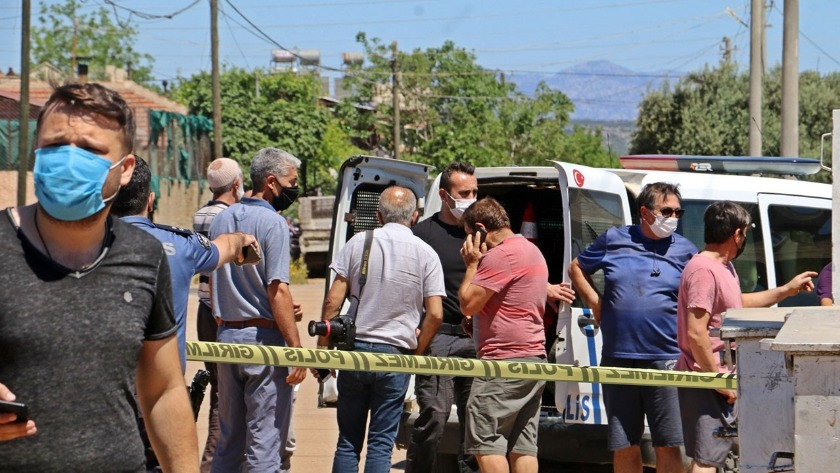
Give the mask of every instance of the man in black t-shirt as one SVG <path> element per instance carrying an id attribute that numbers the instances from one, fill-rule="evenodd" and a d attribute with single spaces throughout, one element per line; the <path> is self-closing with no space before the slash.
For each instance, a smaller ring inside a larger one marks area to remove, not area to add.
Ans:
<path id="1" fill-rule="evenodd" d="M 110 203 L 121 186 L 129 182 L 134 169 L 133 147 L 135 131 L 133 113 L 118 94 L 98 84 L 70 84 L 57 88 L 41 111 L 38 121 L 34 175 L 37 204 L 9 209 L 0 216 L 0 361 L 0 381 L 28 407 L 30 422 L 19 427 L 16 438 L 9 434 L 11 418 L 0 419 L 0 471 L 144 471 L 145 460 L 136 422 L 135 390 L 154 448 L 165 472 L 198 472 L 196 428 L 179 363 L 169 269 L 162 246 L 153 236 L 109 216 Z M 0 395 L 10 396 L 0 387 Z"/>
<path id="2" fill-rule="evenodd" d="M 478 189 L 473 166 L 466 163 L 456 162 L 449 165 L 441 175 L 439 193 L 442 203 L 441 210 L 412 228 L 413 233 L 431 246 L 439 256 L 444 273 L 446 297 L 443 301 L 443 322 L 431 343 L 429 351 L 432 356 L 476 358 L 475 344 L 462 327 L 463 316 L 459 306 L 458 291 L 466 268 L 460 253 L 466 234 L 461 223 L 463 212 L 476 200 Z M 412 429 L 407 456 L 406 473 L 433 471 L 439 444 L 453 403 L 457 404 L 460 432 L 459 462 L 461 469 L 477 471 L 475 460 L 463 456 L 464 423 L 465 409 L 472 381 L 469 377 L 436 376 L 416 375 L 415 388 L 420 411 Z"/>

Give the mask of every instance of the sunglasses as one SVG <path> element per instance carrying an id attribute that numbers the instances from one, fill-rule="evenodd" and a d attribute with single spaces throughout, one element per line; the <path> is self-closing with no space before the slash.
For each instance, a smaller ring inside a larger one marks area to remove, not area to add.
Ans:
<path id="1" fill-rule="evenodd" d="M 676 218 L 680 218 L 685 214 L 685 209 L 680 208 L 674 209 L 667 207 L 660 207 L 658 210 L 663 217 L 667 218 L 671 218 L 672 216 L 676 216 Z"/>

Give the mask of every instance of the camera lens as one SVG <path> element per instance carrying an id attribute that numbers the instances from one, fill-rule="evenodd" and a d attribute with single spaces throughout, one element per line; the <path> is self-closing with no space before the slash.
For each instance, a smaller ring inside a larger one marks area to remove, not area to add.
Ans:
<path id="1" fill-rule="evenodd" d="M 310 321 L 308 325 L 308 332 L 310 336 L 324 336 L 328 334 L 328 329 L 327 322 L 322 322 Z"/>

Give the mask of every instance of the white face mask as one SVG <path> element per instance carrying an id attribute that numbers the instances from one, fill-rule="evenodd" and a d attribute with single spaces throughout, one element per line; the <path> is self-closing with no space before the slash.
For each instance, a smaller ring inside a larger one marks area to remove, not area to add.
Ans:
<path id="1" fill-rule="evenodd" d="M 667 218 L 661 215 L 656 215 L 655 220 L 650 226 L 651 231 L 659 238 L 665 238 L 671 236 L 675 231 L 679 223 L 679 219 L 675 217 Z"/>
<path id="2" fill-rule="evenodd" d="M 242 200 L 241 199 L 244 197 L 245 192 L 244 189 L 244 185 L 243 187 L 242 182 L 240 179 L 240 183 L 238 187 L 237 194 L 237 202 Z"/>
<path id="3" fill-rule="evenodd" d="M 453 197 L 448 193 L 449 198 L 453 200 L 455 204 L 454 207 L 449 207 L 451 212 L 456 219 L 461 220 L 462 217 L 466 209 L 478 199 L 457 199 Z"/>

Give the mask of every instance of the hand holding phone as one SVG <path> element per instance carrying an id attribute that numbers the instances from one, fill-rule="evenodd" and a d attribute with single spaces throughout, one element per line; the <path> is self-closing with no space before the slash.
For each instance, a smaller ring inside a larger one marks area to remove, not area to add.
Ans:
<path id="1" fill-rule="evenodd" d="M 28 419 L 28 410 L 25 404 L 17 402 L 7 401 L 0 400 L 0 413 L 10 413 L 15 414 L 16 418 L 13 422 L 17 423 L 21 422 L 25 423 Z"/>
<path id="2" fill-rule="evenodd" d="M 484 244 L 487 236 L 487 232 L 485 229 L 481 227 L 476 227 L 475 231 L 479 236 L 479 244 L 478 246 L 480 250 L 481 245 Z"/>
<path id="3" fill-rule="evenodd" d="M 261 259 L 261 253 L 259 248 L 256 243 L 252 243 L 247 246 L 243 247 L 242 251 L 243 259 L 241 262 L 237 261 L 236 265 L 243 265 L 254 264 L 258 263 Z"/>

